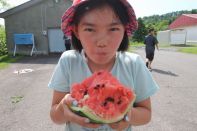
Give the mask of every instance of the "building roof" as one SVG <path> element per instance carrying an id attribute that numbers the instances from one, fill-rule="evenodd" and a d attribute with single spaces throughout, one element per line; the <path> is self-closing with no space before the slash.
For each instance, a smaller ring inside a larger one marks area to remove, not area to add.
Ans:
<path id="1" fill-rule="evenodd" d="M 0 18 L 5 18 L 10 15 L 14 14 L 23 10 L 37 4 L 43 1 L 44 0 L 32 0 L 28 1 L 20 5 L 5 11 L 5 12 L 0 13 Z"/>
<path id="2" fill-rule="evenodd" d="M 180 27 L 190 26 L 197 25 L 197 14 L 183 14 L 176 19 L 176 20 L 169 25 L 169 29 L 182 28 Z"/>

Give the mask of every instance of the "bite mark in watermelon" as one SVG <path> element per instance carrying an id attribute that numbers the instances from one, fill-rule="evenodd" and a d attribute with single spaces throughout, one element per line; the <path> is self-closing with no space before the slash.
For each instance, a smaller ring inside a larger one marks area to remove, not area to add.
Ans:
<path id="1" fill-rule="evenodd" d="M 71 96 L 77 100 L 78 104 L 77 106 L 70 106 L 71 110 L 81 115 L 89 118 L 91 122 L 96 123 L 112 123 L 117 122 L 123 119 L 126 114 L 131 108 L 135 99 L 135 93 L 130 89 L 121 84 L 117 79 L 108 72 L 106 71 L 100 71 L 95 73 L 91 76 L 85 79 L 82 83 L 74 84 L 71 91 Z"/>

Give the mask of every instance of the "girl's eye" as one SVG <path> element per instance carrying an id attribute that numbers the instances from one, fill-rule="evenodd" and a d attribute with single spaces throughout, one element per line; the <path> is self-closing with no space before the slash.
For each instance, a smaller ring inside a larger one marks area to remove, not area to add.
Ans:
<path id="1" fill-rule="evenodd" d="M 84 31 L 92 32 L 95 31 L 91 28 L 85 28 Z"/>
<path id="2" fill-rule="evenodd" d="M 120 29 L 118 28 L 110 28 L 110 31 L 118 31 Z"/>

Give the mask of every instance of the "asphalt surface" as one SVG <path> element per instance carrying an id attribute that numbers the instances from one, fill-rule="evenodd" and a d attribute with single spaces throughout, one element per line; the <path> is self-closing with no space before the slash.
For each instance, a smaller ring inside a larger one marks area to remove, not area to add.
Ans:
<path id="1" fill-rule="evenodd" d="M 52 90 L 47 87 L 48 82 L 60 55 L 56 56 L 40 56 L 26 57 L 22 60 L 16 63 L 11 64 L 8 69 L 0 70 L 0 131 L 59 131 L 64 130 L 64 126 L 56 125 L 51 122 L 49 114 L 52 96 Z M 197 131 L 197 55 L 185 54 L 176 52 L 173 50 L 168 50 L 164 50 L 156 51 L 155 58 L 153 64 L 153 69 L 151 73 L 161 88 L 152 98 L 152 109 L 153 107 L 152 121 L 148 124 L 144 126 L 133 127 L 134 131 Z M 145 54 L 143 48 L 135 51 L 144 58 Z"/>

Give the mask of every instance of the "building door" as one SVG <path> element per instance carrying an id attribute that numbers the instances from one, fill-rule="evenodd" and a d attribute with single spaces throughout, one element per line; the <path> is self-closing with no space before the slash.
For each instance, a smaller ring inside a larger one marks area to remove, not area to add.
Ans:
<path id="1" fill-rule="evenodd" d="M 186 44 L 186 39 L 187 31 L 183 29 L 177 29 L 175 30 L 171 30 L 171 35 L 170 40 L 171 38 L 171 44 L 175 45 L 174 44 L 176 45 L 177 44 Z"/>
<path id="2" fill-rule="evenodd" d="M 49 49 L 50 53 L 56 53 L 65 51 L 65 47 L 63 37 L 64 34 L 63 33 L 61 30 L 62 29 L 49 29 L 48 32 L 49 45 Z"/>

